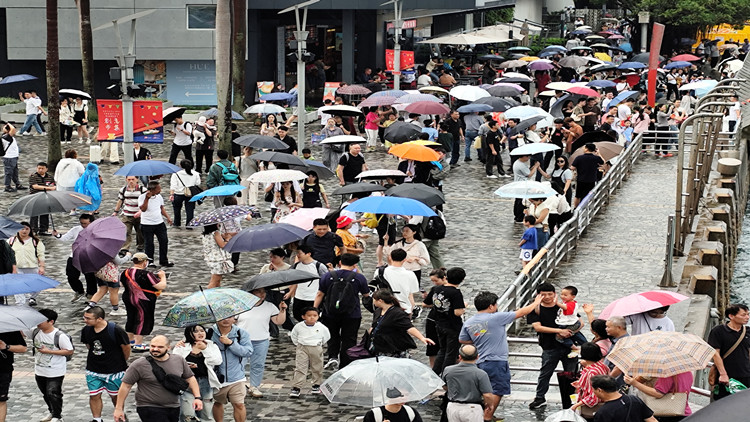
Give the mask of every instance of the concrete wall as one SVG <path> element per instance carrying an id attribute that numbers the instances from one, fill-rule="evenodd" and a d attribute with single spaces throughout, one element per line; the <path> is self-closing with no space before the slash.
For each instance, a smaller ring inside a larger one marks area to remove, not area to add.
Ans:
<path id="1" fill-rule="evenodd" d="M 542 22 L 542 9 L 544 4 L 544 0 L 517 0 L 514 9 L 514 19 L 527 20 L 540 23 Z"/>

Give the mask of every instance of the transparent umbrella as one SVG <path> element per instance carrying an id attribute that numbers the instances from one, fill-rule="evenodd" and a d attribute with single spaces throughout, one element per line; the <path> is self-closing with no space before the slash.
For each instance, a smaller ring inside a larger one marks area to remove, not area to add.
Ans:
<path id="1" fill-rule="evenodd" d="M 547 184 L 534 181 L 519 181 L 510 183 L 501 187 L 494 192 L 497 196 L 508 198 L 520 198 L 524 199 L 537 198 L 544 198 L 552 196 L 556 194 L 556 192 L 547 182 Z"/>

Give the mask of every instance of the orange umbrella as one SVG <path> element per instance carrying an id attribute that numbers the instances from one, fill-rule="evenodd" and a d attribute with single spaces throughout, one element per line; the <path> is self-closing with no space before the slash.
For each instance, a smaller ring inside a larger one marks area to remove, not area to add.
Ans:
<path id="1" fill-rule="evenodd" d="M 434 150 L 423 145 L 408 143 L 396 145 L 390 148 L 388 152 L 400 158 L 405 159 L 423 162 L 434 161 L 439 160 L 439 154 Z"/>

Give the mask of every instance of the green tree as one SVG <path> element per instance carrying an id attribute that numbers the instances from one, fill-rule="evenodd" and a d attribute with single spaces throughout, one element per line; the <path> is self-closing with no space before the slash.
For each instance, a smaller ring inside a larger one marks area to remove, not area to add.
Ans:
<path id="1" fill-rule="evenodd" d="M 90 0 L 76 0 L 79 13 L 79 22 L 80 26 L 79 31 L 80 35 L 82 67 L 83 89 L 86 92 L 95 100 L 94 83 L 94 71 L 93 48 L 92 33 L 90 11 Z"/>
<path id="2" fill-rule="evenodd" d="M 489 10 L 484 12 L 485 14 L 485 25 L 493 25 L 499 22 L 504 23 L 508 23 L 513 21 L 514 12 L 514 8 L 500 8 Z"/>

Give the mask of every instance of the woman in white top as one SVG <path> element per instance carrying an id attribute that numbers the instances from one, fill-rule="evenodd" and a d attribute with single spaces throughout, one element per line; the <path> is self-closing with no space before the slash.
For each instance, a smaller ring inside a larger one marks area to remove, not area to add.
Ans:
<path id="1" fill-rule="evenodd" d="M 75 149 L 70 149 L 65 152 L 65 158 L 61 159 L 58 164 L 55 171 L 54 178 L 58 191 L 73 191 L 77 181 L 83 174 L 85 170 L 83 164 L 77 160 L 77 153 Z"/>
<path id="2" fill-rule="evenodd" d="M 216 344 L 207 338 L 207 330 L 201 325 L 193 325 L 185 328 L 185 340 L 181 341 L 174 346 L 173 353 L 184 358 L 192 370 L 198 383 L 203 404 L 203 410 L 196 412 L 192 405 L 195 398 L 190 390 L 185 391 L 181 397 L 181 414 L 184 420 L 194 420 L 209 421 L 213 420 L 212 411 L 213 394 L 221 388 L 221 384 L 213 368 L 223 362 L 221 352 Z"/>
<path id="3" fill-rule="evenodd" d="M 569 204 L 572 202 L 572 192 L 571 185 L 573 178 L 573 174 L 569 167 L 568 158 L 562 155 L 556 159 L 556 165 L 551 173 L 543 173 L 546 179 L 551 179 L 553 189 L 558 184 L 562 190 L 562 193 Z"/>
<path id="4" fill-rule="evenodd" d="M 529 200 L 530 204 L 527 210 L 527 215 L 535 216 L 536 220 L 534 227 L 537 229 L 537 245 L 536 249 L 538 250 L 545 245 L 549 237 L 548 226 L 548 222 L 549 210 L 544 203 L 544 198 L 533 198 Z"/>
<path id="5" fill-rule="evenodd" d="M 249 158 L 253 151 L 252 147 L 243 147 L 243 154 L 237 157 L 235 163 L 239 172 L 241 181 L 240 184 L 248 188 L 247 190 L 241 192 L 241 195 L 238 200 L 238 205 L 257 205 L 257 197 L 258 187 L 257 183 L 252 183 L 247 180 L 251 175 L 259 171 L 258 163 L 254 160 Z"/>
<path id="6" fill-rule="evenodd" d="M 405 224 L 402 230 L 403 238 L 397 241 L 392 245 L 383 248 L 383 256 L 389 256 L 391 251 L 395 249 L 402 249 L 407 252 L 407 257 L 404 262 L 403 268 L 414 272 L 419 281 L 421 278 L 421 268 L 430 265 L 430 259 L 428 251 L 423 242 L 417 238 L 418 226 L 411 224 Z M 385 243 L 388 244 L 388 234 L 383 237 Z"/>
<path id="7" fill-rule="evenodd" d="M 270 114 L 266 116 L 266 121 L 261 125 L 260 135 L 268 136 L 273 137 L 278 133 L 278 124 L 276 120 L 276 116 L 274 114 Z"/>
<path id="8" fill-rule="evenodd" d="M 187 227 L 187 224 L 193 219 L 195 206 L 195 202 L 190 202 L 190 197 L 185 195 L 185 191 L 194 186 L 199 186 L 201 182 L 199 172 L 193 172 L 193 163 L 189 160 L 183 160 L 179 163 L 182 169 L 176 173 L 172 174 L 170 181 L 170 195 L 169 200 L 173 203 L 174 217 L 174 227 L 181 228 L 181 214 L 183 203 L 185 206 L 186 218 L 186 229 L 192 229 L 192 227 Z"/>
<path id="9" fill-rule="evenodd" d="M 60 139 L 61 143 L 71 143 L 72 133 L 76 123 L 74 120 L 74 113 L 72 108 L 67 98 L 63 98 L 61 101 L 59 114 L 60 130 Z"/>
<path id="10" fill-rule="evenodd" d="M 24 227 L 14 236 L 10 237 L 7 241 L 15 253 L 16 260 L 17 272 L 23 274 L 45 274 L 45 246 L 38 237 L 34 235 L 28 222 L 20 222 Z M 36 305 L 35 294 L 19 294 L 15 295 L 16 304 L 23 304 Z"/>

